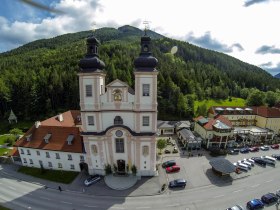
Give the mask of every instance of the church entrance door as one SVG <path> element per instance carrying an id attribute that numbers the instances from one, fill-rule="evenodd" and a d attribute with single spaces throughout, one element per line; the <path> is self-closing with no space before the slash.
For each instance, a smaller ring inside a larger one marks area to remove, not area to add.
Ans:
<path id="1" fill-rule="evenodd" d="M 122 159 L 118 160 L 117 161 L 118 173 L 121 174 L 125 174 L 125 160 L 120 160 Z"/>

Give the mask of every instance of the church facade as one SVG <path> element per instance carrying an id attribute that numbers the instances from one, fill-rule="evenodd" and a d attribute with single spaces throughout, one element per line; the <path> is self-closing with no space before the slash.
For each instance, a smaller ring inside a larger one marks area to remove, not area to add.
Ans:
<path id="1" fill-rule="evenodd" d="M 87 55 L 79 63 L 80 69 L 79 76 L 82 129 L 81 135 L 83 138 L 86 154 L 86 158 L 90 174 L 97 173 L 104 174 L 104 165 L 109 164 L 115 168 L 119 173 L 123 173 L 134 165 L 136 166 L 139 175 L 151 176 L 155 175 L 156 169 L 156 143 L 157 121 L 157 73 L 156 67 L 158 60 L 151 55 L 150 43 L 151 39 L 147 36 L 141 37 L 141 52 L 138 58 L 135 59 L 135 67 L 134 71 L 135 79 L 135 90 L 133 90 L 125 83 L 117 79 L 106 85 L 105 80 L 104 63 L 98 58 L 98 47 L 99 43 L 97 39 L 93 37 L 87 40 Z"/>
<path id="2" fill-rule="evenodd" d="M 79 130 L 79 135 L 76 132 L 71 142 L 80 142 L 83 148 L 75 149 L 71 149 L 72 144 L 67 145 L 68 150 L 75 153 L 80 157 L 80 167 L 84 168 L 86 163 L 89 174 L 105 174 L 105 167 L 109 165 L 118 173 L 123 174 L 131 171 L 131 168 L 136 166 L 138 176 L 154 176 L 156 173 L 156 143 L 157 121 L 157 73 L 156 67 L 158 60 L 152 56 L 151 49 L 151 38 L 145 35 L 141 39 L 141 51 L 138 57 L 134 61 L 134 66 L 135 86 L 134 90 L 125 83 L 117 79 L 108 84 L 104 84 L 106 75 L 104 62 L 99 59 L 98 51 L 99 41 L 94 37 L 87 38 L 87 53 L 79 62 L 79 71 L 80 111 L 71 111 L 79 114 L 69 114 L 69 122 L 65 122 L 64 113 L 60 117 L 55 117 L 48 119 L 42 123 L 33 126 L 15 145 L 21 151 L 27 149 L 35 154 L 38 149 L 48 153 L 54 148 L 55 153 L 66 152 L 58 150 L 64 146 L 51 147 L 50 144 L 66 144 L 72 131 L 69 127 L 75 128 Z M 50 156 L 45 164 L 39 157 L 34 156 L 32 161 L 33 167 L 44 165 L 46 169 L 50 164 L 53 169 L 58 169 L 50 163 L 52 161 Z M 60 130 L 58 137 L 61 138 L 61 133 L 65 132 L 65 141 L 60 139 L 56 139 L 56 135 L 52 135 L 57 128 L 58 125 Z M 28 165 L 25 160 L 26 157 L 21 157 L 23 165 Z M 38 142 L 32 145 L 32 140 Z M 61 163 L 59 169 L 64 169 Z M 40 136 L 35 133 L 40 131 Z M 34 161 L 41 164 L 33 164 Z M 46 136 L 49 138 L 46 143 Z M 59 121 L 62 117 L 63 121 Z"/>

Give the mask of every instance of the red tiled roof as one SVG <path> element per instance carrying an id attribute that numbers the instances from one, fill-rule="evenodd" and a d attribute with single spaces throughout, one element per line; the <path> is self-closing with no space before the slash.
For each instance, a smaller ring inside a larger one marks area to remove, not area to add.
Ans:
<path id="1" fill-rule="evenodd" d="M 213 129 L 213 125 L 217 123 L 218 120 L 223 123 L 230 127 L 232 127 L 232 124 L 229 119 L 221 115 L 216 116 L 218 117 L 209 120 L 208 123 L 206 123 L 203 127 L 207 130 L 211 130 Z"/>
<path id="2" fill-rule="evenodd" d="M 78 110 L 69 110 L 69 111 L 62 113 L 63 121 L 60 122 L 58 119 L 58 115 L 55 116 L 45 120 L 41 122 L 41 125 L 50 126 L 55 126 L 70 127 L 74 126 L 78 124 L 81 124 L 81 121 L 78 120 L 78 116 L 80 116 L 80 111 Z"/>
<path id="3" fill-rule="evenodd" d="M 56 118 L 57 116 L 48 119 L 42 122 L 40 126 L 37 129 L 34 124 L 24 135 L 24 136 L 17 141 L 14 146 L 19 147 L 24 147 L 38 149 L 60 151 L 68 152 L 83 153 L 83 148 L 82 137 L 80 136 L 80 132 L 79 127 L 75 127 L 75 120 L 77 116 L 81 112 L 77 111 L 68 111 L 62 114 L 64 120 L 60 123 Z M 70 134 L 74 135 L 74 139 L 71 145 L 68 145 L 67 139 Z M 45 142 L 44 137 L 50 133 L 51 137 L 48 143 Z M 27 136 L 32 135 L 30 141 L 27 141 Z"/>
<path id="4" fill-rule="evenodd" d="M 277 118 L 275 117 L 279 118 L 280 116 L 280 109 L 273 107 L 269 107 L 261 106 L 259 107 L 253 107 L 253 110 L 255 114 L 263 117 L 270 118 Z"/>

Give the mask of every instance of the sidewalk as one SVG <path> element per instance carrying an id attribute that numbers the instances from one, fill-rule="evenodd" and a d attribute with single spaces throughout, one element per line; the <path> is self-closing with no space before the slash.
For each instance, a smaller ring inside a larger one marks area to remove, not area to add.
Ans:
<path id="1" fill-rule="evenodd" d="M 157 195 L 163 192 L 160 191 L 162 185 L 166 182 L 166 178 L 164 174 L 158 176 L 152 177 L 142 177 L 140 181 L 139 179 L 134 186 L 128 189 L 122 190 L 114 190 L 108 187 L 105 183 L 104 179 L 88 187 L 86 187 L 83 183 L 86 178 L 89 178 L 84 173 L 80 173 L 76 178 L 71 184 L 66 184 L 58 183 L 34 177 L 17 172 L 17 170 L 20 166 L 12 164 L 0 164 L 0 174 L 1 174 L 38 185 L 56 190 L 58 190 L 59 185 L 63 191 L 69 191 L 79 193 L 83 193 L 96 196 L 104 196 L 127 197 L 150 196 Z"/>

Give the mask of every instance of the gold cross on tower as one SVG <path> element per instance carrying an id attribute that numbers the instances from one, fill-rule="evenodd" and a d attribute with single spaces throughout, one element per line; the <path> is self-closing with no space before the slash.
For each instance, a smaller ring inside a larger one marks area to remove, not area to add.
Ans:
<path id="1" fill-rule="evenodd" d="M 143 20 L 143 24 L 145 25 L 144 31 L 145 33 L 145 37 L 147 34 L 147 30 L 149 30 L 149 23 L 152 21 L 148 21 L 146 20 L 144 22 Z"/>

